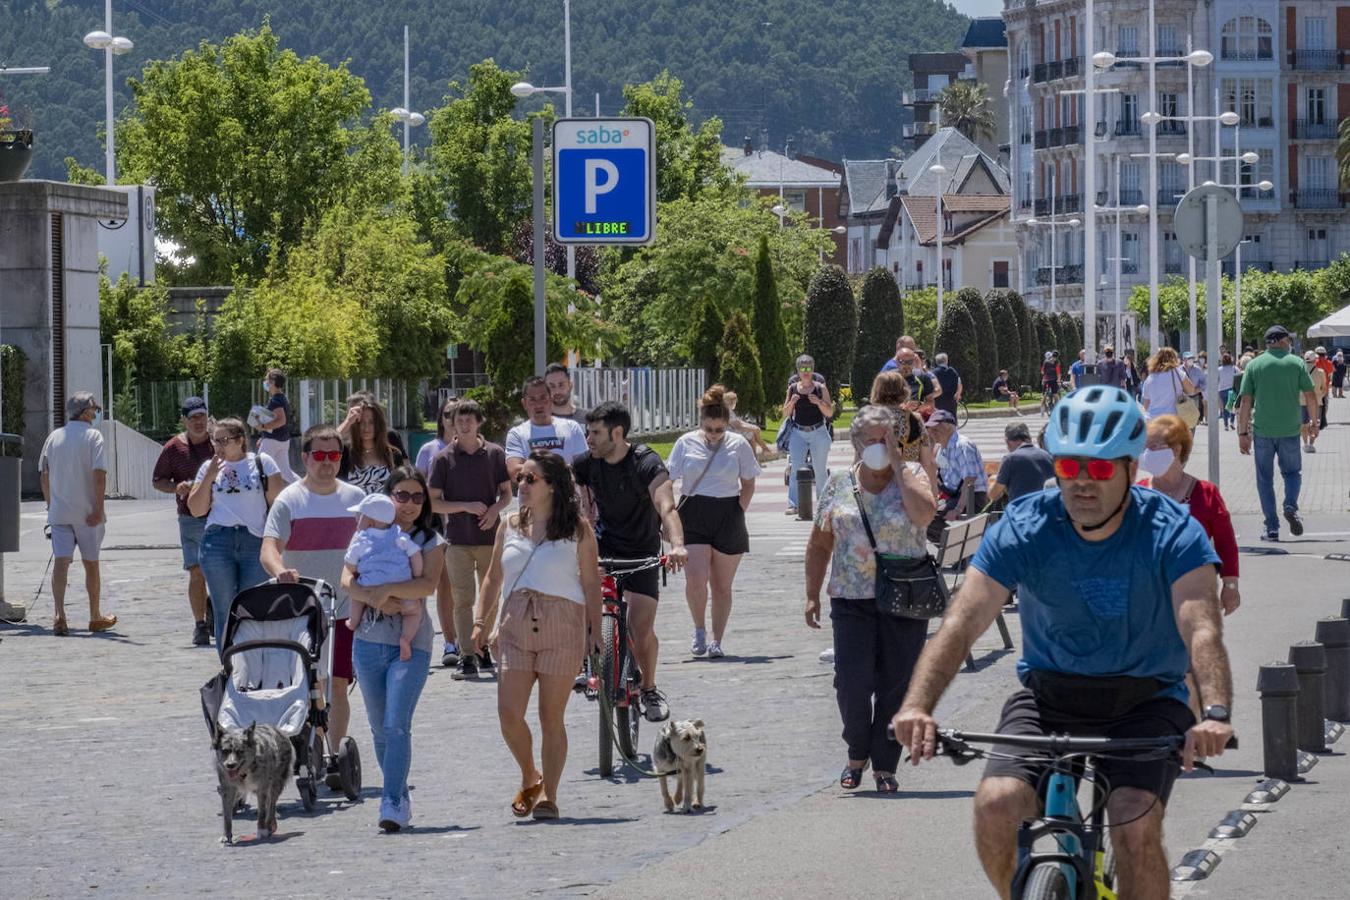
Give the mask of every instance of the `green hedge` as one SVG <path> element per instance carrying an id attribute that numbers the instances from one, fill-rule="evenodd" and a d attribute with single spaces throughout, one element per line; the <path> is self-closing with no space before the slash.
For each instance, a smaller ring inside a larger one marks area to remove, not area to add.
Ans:
<path id="1" fill-rule="evenodd" d="M 0 383 L 3 387 L 3 418 L 0 427 L 5 433 L 23 435 L 25 427 L 24 400 L 26 355 L 18 347 L 11 345 L 0 345 Z"/>

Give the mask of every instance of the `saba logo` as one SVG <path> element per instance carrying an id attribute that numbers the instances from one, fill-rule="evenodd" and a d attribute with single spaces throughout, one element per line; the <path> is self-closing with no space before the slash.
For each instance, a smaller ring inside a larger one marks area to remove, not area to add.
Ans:
<path id="1" fill-rule="evenodd" d="M 627 129 L 620 130 L 616 129 L 593 128 L 579 131 L 577 135 L 577 142 L 582 145 L 591 144 L 620 144 L 631 132 Z"/>

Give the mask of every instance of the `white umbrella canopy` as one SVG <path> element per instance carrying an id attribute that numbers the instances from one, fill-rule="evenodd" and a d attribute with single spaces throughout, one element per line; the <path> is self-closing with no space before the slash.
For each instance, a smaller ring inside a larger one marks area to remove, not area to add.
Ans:
<path id="1" fill-rule="evenodd" d="M 1311 326 L 1307 332 L 1307 337 L 1320 339 L 1333 338 L 1350 338 L 1350 306 L 1339 310 Z"/>

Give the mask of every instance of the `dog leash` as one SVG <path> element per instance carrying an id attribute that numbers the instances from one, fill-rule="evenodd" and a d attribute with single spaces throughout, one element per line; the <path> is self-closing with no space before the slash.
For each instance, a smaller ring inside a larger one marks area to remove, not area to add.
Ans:
<path id="1" fill-rule="evenodd" d="M 642 776 L 650 778 L 660 778 L 662 773 L 645 769 L 634 759 L 626 754 L 615 736 L 613 722 L 613 707 L 610 692 L 603 686 L 596 691 L 599 701 L 602 720 L 605 724 L 605 730 L 614 748 L 627 765 Z M 603 672 L 599 654 L 592 652 L 590 658 L 592 672 Z M 641 714 L 636 709 L 634 713 Z M 674 773 L 665 773 L 669 775 Z"/>

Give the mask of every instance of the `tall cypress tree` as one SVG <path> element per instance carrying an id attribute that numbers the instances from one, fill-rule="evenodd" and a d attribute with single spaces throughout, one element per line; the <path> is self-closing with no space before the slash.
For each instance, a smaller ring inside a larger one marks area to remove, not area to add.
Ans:
<path id="1" fill-rule="evenodd" d="M 766 236 L 760 235 L 754 266 L 754 285 L 752 298 L 753 338 L 758 350 L 762 379 L 762 395 L 772 398 L 782 391 L 791 373 L 792 362 L 781 312 L 781 301 L 777 290 Z"/>
<path id="2" fill-rule="evenodd" d="M 704 368 L 707 374 L 707 383 L 711 385 L 719 380 L 721 345 L 725 330 L 725 321 L 716 300 L 709 295 L 702 302 L 697 320 L 698 327 L 690 342 L 689 357 L 692 365 Z"/>
<path id="3" fill-rule="evenodd" d="M 1021 332 L 1006 290 L 994 290 L 987 295 L 986 302 L 993 324 L 998 350 L 998 366 L 1009 371 L 1009 379 L 1015 391 L 1026 357 L 1022 345 Z"/>
<path id="4" fill-rule="evenodd" d="M 997 373 L 1000 363 L 996 334 L 991 315 L 979 290 L 966 286 L 957 293 L 973 319 L 976 328 L 978 353 L 976 355 L 977 367 L 965 375 L 966 395 L 973 397 L 983 397 Z"/>
<path id="5" fill-rule="evenodd" d="M 937 351 L 947 353 L 950 363 L 963 377 L 963 381 L 969 386 L 979 370 L 978 360 L 980 353 L 975 322 L 966 305 L 958 295 L 950 302 L 944 304 L 943 316 L 939 323 L 936 340 Z"/>
<path id="6" fill-rule="evenodd" d="M 742 414 L 754 416 L 762 423 L 767 400 L 763 390 L 763 375 L 749 320 L 744 313 L 739 311 L 732 314 L 727 321 L 721 344 L 719 366 L 721 384 L 738 394 L 737 412 Z"/>
<path id="7" fill-rule="evenodd" d="M 887 359 L 893 355 L 896 339 L 904 333 L 904 315 L 898 286 L 893 275 L 883 267 L 878 266 L 869 271 L 863 281 L 861 302 L 859 308 L 854 355 L 850 381 L 855 404 L 861 405 L 869 395 L 873 379 Z"/>
<path id="8" fill-rule="evenodd" d="M 827 265 L 816 272 L 808 287 L 804 326 L 804 339 L 805 351 L 814 358 L 817 370 L 826 380 L 832 398 L 838 398 L 840 381 L 851 373 L 854 342 L 857 326 L 857 306 L 847 274 L 838 265 Z"/>
<path id="9" fill-rule="evenodd" d="M 1035 324 L 1029 308 L 1019 293 L 1009 290 L 1008 300 L 1017 319 L 1023 354 L 1019 362 L 1018 383 L 1034 390 L 1039 383 L 1038 369 L 1041 357 Z"/>

